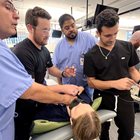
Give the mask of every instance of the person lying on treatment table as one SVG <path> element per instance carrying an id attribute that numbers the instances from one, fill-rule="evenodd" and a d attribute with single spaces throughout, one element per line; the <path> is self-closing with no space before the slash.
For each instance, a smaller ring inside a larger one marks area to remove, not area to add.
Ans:
<path id="1" fill-rule="evenodd" d="M 90 103 L 80 98 L 79 94 L 84 94 L 84 90 L 82 86 L 80 91 L 77 96 L 79 98 L 74 99 L 69 106 L 62 105 L 58 105 L 50 104 L 46 105 L 45 108 L 39 108 L 36 114 L 35 119 L 36 120 L 46 120 L 56 122 L 66 122 L 70 120 L 72 127 L 73 134 L 76 139 L 77 140 L 92 140 L 98 137 L 100 133 L 100 127 L 101 129 L 99 117 L 96 112 L 91 106 L 92 100 Z"/>

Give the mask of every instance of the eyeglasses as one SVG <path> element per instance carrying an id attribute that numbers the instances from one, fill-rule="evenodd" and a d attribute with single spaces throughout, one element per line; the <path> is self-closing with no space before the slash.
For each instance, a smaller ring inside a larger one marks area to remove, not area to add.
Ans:
<path id="1" fill-rule="evenodd" d="M 41 29 L 41 30 L 43 34 L 50 33 L 51 29 L 46 29 L 48 28 L 44 29 Z"/>
<path id="2" fill-rule="evenodd" d="M 51 29 L 49 28 L 45 28 L 43 29 L 39 27 L 33 26 L 33 28 L 38 29 L 44 34 L 52 32 L 51 31 Z"/>
<path id="3" fill-rule="evenodd" d="M 7 1 L 3 4 L 6 9 L 12 12 L 16 12 L 14 13 L 19 14 L 19 12 L 15 7 L 10 1 Z"/>

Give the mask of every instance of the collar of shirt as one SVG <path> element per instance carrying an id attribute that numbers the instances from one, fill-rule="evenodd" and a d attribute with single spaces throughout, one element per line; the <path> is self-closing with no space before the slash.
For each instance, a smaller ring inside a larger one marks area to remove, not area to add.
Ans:
<path id="1" fill-rule="evenodd" d="M 79 104 L 80 103 L 86 103 L 84 101 L 78 98 L 76 99 L 74 99 L 69 106 L 69 109 L 72 110 L 72 108 L 73 108 Z"/>

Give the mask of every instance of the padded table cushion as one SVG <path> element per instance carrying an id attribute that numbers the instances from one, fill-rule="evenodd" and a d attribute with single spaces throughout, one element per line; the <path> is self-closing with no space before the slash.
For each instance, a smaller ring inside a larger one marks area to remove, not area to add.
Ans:
<path id="1" fill-rule="evenodd" d="M 44 134 L 37 135 L 33 136 L 31 140 L 68 140 L 73 137 L 71 126 L 72 125 L 67 125 L 65 126 L 60 128 L 46 133 Z M 96 112 L 98 113 L 101 123 L 102 123 L 106 121 L 115 117 L 116 115 L 117 114 L 113 111 L 107 110 L 100 110 Z"/>
<path id="2" fill-rule="evenodd" d="M 61 127 L 69 124 L 71 122 L 54 122 L 46 120 L 35 120 L 33 123 L 33 128 L 31 134 L 32 135 L 40 134 L 46 132 L 53 130 L 54 130 Z M 97 110 L 101 103 L 102 99 L 102 97 L 97 97 L 99 98 L 95 99 L 92 105 L 92 108 L 95 110 Z"/>

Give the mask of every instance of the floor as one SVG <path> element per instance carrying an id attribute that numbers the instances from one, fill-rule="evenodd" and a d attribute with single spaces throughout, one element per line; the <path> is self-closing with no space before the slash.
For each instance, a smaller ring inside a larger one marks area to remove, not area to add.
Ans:
<path id="1" fill-rule="evenodd" d="M 140 113 L 136 113 L 135 116 L 135 135 L 133 139 L 131 140 L 140 140 Z M 117 129 L 113 121 L 112 122 L 110 132 L 111 136 L 110 134 L 110 140 L 117 140 Z"/>

